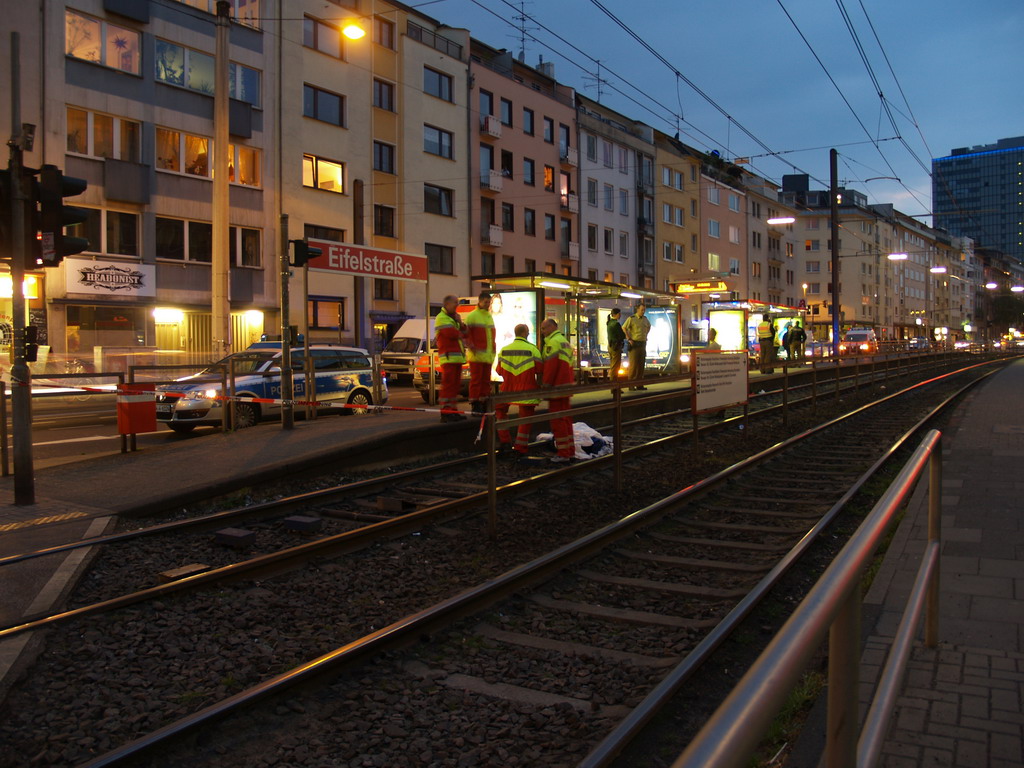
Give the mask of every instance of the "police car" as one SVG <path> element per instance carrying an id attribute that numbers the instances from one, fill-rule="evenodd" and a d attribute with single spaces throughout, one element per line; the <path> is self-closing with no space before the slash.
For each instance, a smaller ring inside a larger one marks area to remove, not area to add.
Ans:
<path id="1" fill-rule="evenodd" d="M 156 396 L 157 421 L 178 432 L 189 432 L 197 426 L 220 426 L 226 401 L 218 398 L 222 395 L 220 377 L 235 369 L 235 396 L 274 399 L 281 399 L 281 342 L 257 342 L 245 350 L 228 356 L 214 366 L 170 384 L 158 386 Z M 328 344 L 317 344 L 309 346 L 315 378 L 315 398 L 317 402 L 340 402 L 358 405 L 374 405 L 374 372 L 366 349 Z M 235 405 L 235 427 L 252 427 L 264 418 L 280 414 L 281 404 L 238 401 Z M 304 348 L 292 348 L 293 392 L 295 400 L 306 400 L 306 378 L 303 372 Z M 382 374 L 380 381 L 381 404 L 389 398 L 386 382 Z M 344 413 L 366 413 L 364 409 L 333 409 Z"/>

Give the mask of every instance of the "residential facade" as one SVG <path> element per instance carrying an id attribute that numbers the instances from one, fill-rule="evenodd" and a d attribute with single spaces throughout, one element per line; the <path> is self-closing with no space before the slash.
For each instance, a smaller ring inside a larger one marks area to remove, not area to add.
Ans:
<path id="1" fill-rule="evenodd" d="M 504 274 L 542 272 L 579 277 L 581 260 L 577 167 L 579 162 L 576 141 L 573 90 L 557 83 L 549 66 L 535 68 L 513 58 L 508 51 L 494 49 L 473 40 L 470 67 L 470 180 L 473 223 L 471 258 L 473 274 L 483 278 Z"/>

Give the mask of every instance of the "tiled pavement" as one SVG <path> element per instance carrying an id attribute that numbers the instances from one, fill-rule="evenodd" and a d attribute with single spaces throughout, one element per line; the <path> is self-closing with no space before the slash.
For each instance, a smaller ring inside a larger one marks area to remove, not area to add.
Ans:
<path id="1" fill-rule="evenodd" d="M 961 405 L 950 428 L 943 435 L 943 485 L 939 647 L 933 650 L 915 646 L 880 764 L 888 768 L 931 766 L 946 768 L 1018 768 L 1024 764 L 1024 498 L 1024 361 L 1019 361 L 988 380 Z M 912 585 L 927 536 L 927 497 L 919 488 L 865 601 L 865 607 L 877 617 L 868 634 L 862 661 L 862 704 L 866 707 Z"/>

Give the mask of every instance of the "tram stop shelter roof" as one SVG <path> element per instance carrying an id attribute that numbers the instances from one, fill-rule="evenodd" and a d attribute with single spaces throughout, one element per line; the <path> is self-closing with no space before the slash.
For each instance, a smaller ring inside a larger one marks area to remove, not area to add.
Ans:
<path id="1" fill-rule="evenodd" d="M 541 288 L 560 291 L 565 294 L 571 295 L 590 300 L 608 299 L 636 301 L 642 300 L 646 305 L 663 305 L 673 303 L 678 297 L 672 293 L 641 288 L 615 283 L 587 280 L 574 277 L 540 272 L 538 273 L 514 273 L 498 275 L 479 275 L 470 277 L 472 281 L 480 281 L 494 288 L 505 286 L 524 288 Z"/>

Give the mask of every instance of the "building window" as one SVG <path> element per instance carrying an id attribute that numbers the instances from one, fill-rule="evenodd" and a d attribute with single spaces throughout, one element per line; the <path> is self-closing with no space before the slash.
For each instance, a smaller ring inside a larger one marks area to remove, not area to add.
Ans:
<path id="1" fill-rule="evenodd" d="M 596 224 L 587 224 L 587 247 L 589 251 L 597 251 L 597 240 L 598 228 Z"/>
<path id="2" fill-rule="evenodd" d="M 307 315 L 309 322 L 310 330 L 346 330 L 345 319 L 345 299 L 333 297 L 310 297 L 307 307 Z"/>
<path id="3" fill-rule="evenodd" d="M 495 272 L 495 254 L 486 252 L 481 253 L 481 273 L 487 275 L 493 275 Z"/>
<path id="4" fill-rule="evenodd" d="M 672 223 L 672 206 L 667 203 L 663 203 L 663 221 L 666 223 Z"/>
<path id="5" fill-rule="evenodd" d="M 500 119 L 503 125 L 512 126 L 512 111 L 513 107 L 512 102 L 503 98 L 500 101 Z"/>
<path id="6" fill-rule="evenodd" d="M 428 125 L 424 125 L 424 151 L 428 153 L 440 156 L 445 158 L 452 159 L 453 155 L 453 134 L 448 131 Z"/>
<path id="7" fill-rule="evenodd" d="M 374 79 L 373 84 L 373 106 L 388 111 L 395 112 L 395 88 L 393 84 L 379 79 Z"/>
<path id="8" fill-rule="evenodd" d="M 555 240 L 555 217 L 550 214 L 544 214 L 544 233 L 545 239 L 553 241 Z"/>
<path id="9" fill-rule="evenodd" d="M 304 116 L 339 126 L 344 126 L 344 97 L 340 95 L 305 84 L 304 89 L 303 112 Z"/>
<path id="10" fill-rule="evenodd" d="M 554 121 L 548 117 L 543 117 L 543 140 L 548 143 L 554 143 Z"/>
<path id="11" fill-rule="evenodd" d="M 482 89 L 479 92 L 479 111 L 481 116 L 489 116 L 493 115 L 493 106 L 494 98 L 492 93 L 486 90 Z"/>
<path id="12" fill-rule="evenodd" d="M 395 237 L 395 208 L 389 206 L 379 205 L 375 204 L 373 208 L 373 230 L 375 235 L 389 237 Z"/>
<path id="13" fill-rule="evenodd" d="M 820 261 L 807 261 L 806 264 L 806 271 L 809 273 L 820 273 Z"/>
<path id="14" fill-rule="evenodd" d="M 524 107 L 522 112 L 523 116 L 523 131 L 528 135 L 534 135 L 535 126 L 534 123 L 534 119 L 535 119 L 533 110 Z"/>
<path id="15" fill-rule="evenodd" d="M 454 252 L 453 247 L 442 245 L 427 243 L 423 246 L 425 254 L 428 258 L 429 267 L 429 271 L 433 273 L 446 274 L 453 274 Z"/>
<path id="16" fill-rule="evenodd" d="M 717 238 L 720 237 L 720 224 L 717 220 L 709 219 L 708 224 L 708 236 Z"/>
<path id="17" fill-rule="evenodd" d="M 453 194 L 452 190 L 429 184 L 424 184 L 424 212 L 447 216 L 453 216 Z"/>
<path id="18" fill-rule="evenodd" d="M 728 198 L 728 206 L 731 211 L 736 212 L 740 212 L 740 198 L 738 194 L 729 193 Z"/>
<path id="19" fill-rule="evenodd" d="M 424 67 L 424 92 L 443 100 L 452 102 L 453 81 L 452 77 L 448 75 L 432 69 L 428 67 Z"/>
<path id="20" fill-rule="evenodd" d="M 376 16 L 373 21 L 373 41 L 378 44 L 386 48 L 394 49 L 395 45 L 395 24 L 388 20 Z"/>
<path id="21" fill-rule="evenodd" d="M 156 257 L 160 259 L 210 263 L 212 254 L 212 227 L 211 223 L 156 217 L 155 224 L 156 246 Z"/>
<path id="22" fill-rule="evenodd" d="M 141 125 L 137 122 L 102 114 L 79 109 L 69 106 L 66 111 L 67 119 L 67 131 L 66 152 L 91 156 L 118 159 L 136 163 L 140 161 L 140 147 Z"/>
<path id="23" fill-rule="evenodd" d="M 761 263 L 755 261 L 750 263 L 751 271 L 751 277 L 756 278 L 760 278 L 761 274 Z"/>
<path id="24" fill-rule="evenodd" d="M 679 244 L 675 244 L 675 261 L 678 263 L 683 263 L 684 259 L 683 250 L 683 246 Z"/>
<path id="25" fill-rule="evenodd" d="M 614 211 L 614 187 L 609 184 L 603 184 L 603 206 L 606 211 Z"/>
<path id="26" fill-rule="evenodd" d="M 387 279 L 374 278 L 374 293 L 373 298 L 376 300 L 395 300 L 394 281 Z"/>
<path id="27" fill-rule="evenodd" d="M 714 272 L 720 271 L 720 258 L 719 254 L 708 252 L 708 270 Z"/>
<path id="28" fill-rule="evenodd" d="M 605 253 L 610 255 L 613 253 L 614 241 L 614 230 L 610 228 L 604 228 L 603 233 L 603 248 Z"/>
<path id="29" fill-rule="evenodd" d="M 587 203 L 592 206 L 597 206 L 598 202 L 598 194 L 597 187 L 598 183 L 596 179 L 588 178 L 587 181 Z"/>
<path id="30" fill-rule="evenodd" d="M 614 166 L 613 154 L 614 150 L 612 143 L 602 139 L 602 157 L 604 166 L 610 168 Z"/>
<path id="31" fill-rule="evenodd" d="M 162 83 L 182 87 L 213 96 L 215 79 L 214 68 L 214 57 L 158 38 L 155 43 L 155 78 Z M 229 97 L 260 107 L 260 91 L 261 73 L 257 70 L 229 61 Z"/>
<path id="32" fill-rule="evenodd" d="M 535 185 L 535 163 L 533 159 L 523 157 L 523 182 L 528 185 L 533 186 Z"/>
<path id="33" fill-rule="evenodd" d="M 308 154 L 303 156 L 303 186 L 339 193 L 344 193 L 344 165 Z"/>
<path id="34" fill-rule="evenodd" d="M 535 236 L 536 232 L 536 212 L 532 209 L 524 208 L 524 232 L 526 235 Z"/>
<path id="35" fill-rule="evenodd" d="M 691 197 L 690 204 L 690 214 L 692 218 L 697 218 L 697 200 L 692 198 Z"/>
<path id="36" fill-rule="evenodd" d="M 65 10 L 65 54 L 71 57 L 91 62 L 136 75 L 141 74 L 140 34 L 136 31 L 116 25 L 104 20 L 99 20 L 71 10 Z"/>
<path id="37" fill-rule="evenodd" d="M 316 239 L 342 243 L 346 241 L 346 234 L 345 230 L 331 227 L 327 227 L 316 225 L 306 224 L 304 227 L 304 236 L 308 239 Z"/>
<path id="38" fill-rule="evenodd" d="M 629 252 L 629 233 L 627 232 L 620 231 L 619 236 L 619 256 L 628 258 Z"/>
<path id="39" fill-rule="evenodd" d="M 304 46 L 326 54 L 335 58 L 342 58 L 342 39 L 338 28 L 309 16 L 304 16 Z"/>
<path id="40" fill-rule="evenodd" d="M 185 173 L 198 176 L 209 177 L 211 167 L 210 158 L 211 140 L 206 137 L 197 136 L 163 128 L 156 128 L 156 152 L 158 169 Z"/>
<path id="41" fill-rule="evenodd" d="M 621 215 L 629 215 L 629 193 L 627 189 L 619 188 L 619 207 Z"/>
<path id="42" fill-rule="evenodd" d="M 586 153 L 587 160 L 593 161 L 597 161 L 597 140 L 595 136 L 587 134 L 585 135 Z"/>
<path id="43" fill-rule="evenodd" d="M 500 168 L 502 176 L 506 178 L 512 179 L 514 174 L 514 157 L 512 152 L 502 149 L 500 159 Z"/>
<path id="44" fill-rule="evenodd" d="M 502 230 L 510 232 L 514 231 L 514 206 L 509 203 L 501 203 L 502 219 Z"/>
<path id="45" fill-rule="evenodd" d="M 544 167 L 544 190 L 550 192 L 554 191 L 554 167 L 546 165 Z"/>
<path id="46" fill-rule="evenodd" d="M 732 243 L 737 244 L 741 243 L 741 237 L 740 230 L 738 227 L 730 225 L 729 228 L 729 241 Z"/>
<path id="47" fill-rule="evenodd" d="M 663 242 L 663 261 L 672 261 L 672 244 L 666 241 L 667 242 Z"/>
<path id="48" fill-rule="evenodd" d="M 729 273 L 732 275 L 740 275 L 740 263 L 739 259 L 735 258 L 729 258 Z"/>
<path id="49" fill-rule="evenodd" d="M 720 192 L 719 188 L 713 186 L 708 188 L 707 198 L 709 202 L 716 205 L 720 203 Z"/>
<path id="50" fill-rule="evenodd" d="M 618 147 L 618 162 L 619 172 L 624 174 L 628 172 L 628 150 L 624 147 Z"/>
<path id="51" fill-rule="evenodd" d="M 698 238 L 696 234 L 691 234 L 691 252 L 696 253 L 698 250 Z"/>
<path id="52" fill-rule="evenodd" d="M 69 236 L 84 238 L 90 243 L 86 252 L 135 256 L 139 256 L 139 219 L 138 214 L 88 208 L 82 208 L 86 216 L 83 222 L 67 227 L 66 231 Z"/>
<path id="53" fill-rule="evenodd" d="M 232 227 L 229 230 L 230 254 L 230 263 L 235 266 L 257 268 L 262 267 L 262 232 L 257 229 Z"/>
<path id="54" fill-rule="evenodd" d="M 396 173 L 395 146 L 382 142 L 374 141 L 373 146 L 373 166 L 374 170 L 386 173 L 392 174 Z"/>

